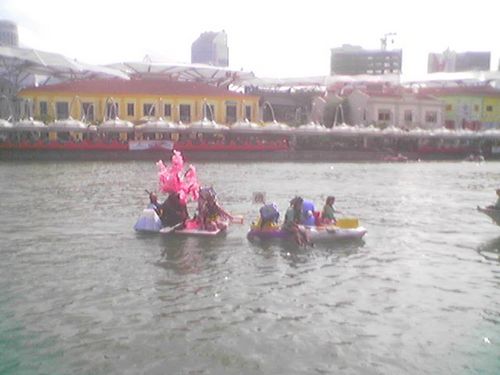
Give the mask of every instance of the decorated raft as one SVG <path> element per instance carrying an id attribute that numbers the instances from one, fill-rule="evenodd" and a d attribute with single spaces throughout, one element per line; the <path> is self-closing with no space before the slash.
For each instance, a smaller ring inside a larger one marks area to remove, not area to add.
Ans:
<path id="1" fill-rule="evenodd" d="M 174 234 L 194 236 L 215 236 L 225 232 L 230 221 L 221 220 L 217 222 L 218 226 L 210 228 L 203 225 L 198 216 L 197 218 L 189 219 L 187 211 L 187 204 L 189 201 L 198 202 L 198 211 L 203 210 L 203 204 L 211 195 L 212 201 L 216 201 L 216 194 L 213 188 L 201 188 L 197 178 L 196 169 L 191 165 L 184 169 L 184 161 L 180 152 L 174 150 L 171 163 L 166 165 L 161 161 L 157 162 L 158 174 L 158 187 L 160 192 L 169 194 L 169 199 L 162 205 L 153 200 L 148 207 L 144 209 L 133 227 L 137 232 L 150 233 Z M 166 207 L 172 195 L 175 207 L 170 206 Z M 231 217 L 232 222 L 239 222 L 243 218 L 237 218 Z M 176 219 L 169 225 L 165 224 L 172 221 L 172 210 L 174 211 L 173 216 Z M 176 215 L 180 211 L 182 211 L 182 218 Z M 150 193 L 150 200 L 152 193 Z"/>

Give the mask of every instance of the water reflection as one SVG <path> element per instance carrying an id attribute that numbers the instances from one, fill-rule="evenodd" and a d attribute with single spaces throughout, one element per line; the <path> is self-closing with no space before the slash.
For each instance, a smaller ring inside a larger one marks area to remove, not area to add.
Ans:
<path id="1" fill-rule="evenodd" d="M 338 258 L 345 257 L 355 254 L 365 245 L 364 239 L 339 240 L 332 242 L 319 241 L 315 242 L 313 247 L 309 246 L 305 247 L 297 245 L 293 240 L 274 239 L 264 240 L 256 239 L 248 242 L 255 253 L 265 258 L 269 258 L 273 257 L 275 253 L 279 253 L 282 258 L 292 267 L 296 267 L 301 264 L 305 264 L 311 259 L 319 257 L 323 257 L 327 258 L 332 257 Z"/>
<path id="2" fill-rule="evenodd" d="M 179 274 L 198 274 L 211 267 L 211 264 L 217 263 L 217 250 L 223 246 L 224 236 L 218 237 L 187 237 L 176 235 L 168 235 L 162 237 L 162 242 L 164 247 L 160 255 L 160 260 L 155 264 L 168 270 L 172 270 Z"/>

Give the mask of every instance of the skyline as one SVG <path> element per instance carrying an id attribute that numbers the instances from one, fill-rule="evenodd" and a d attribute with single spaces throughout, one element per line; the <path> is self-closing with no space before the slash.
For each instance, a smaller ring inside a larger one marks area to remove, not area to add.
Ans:
<path id="1" fill-rule="evenodd" d="M 59 53 L 82 62 L 101 65 L 127 61 L 142 61 L 147 54 L 154 61 L 188 64 L 191 60 L 191 44 L 205 31 L 224 31 L 228 34 L 229 68 L 255 72 L 255 76 L 276 78 L 293 77 L 322 76 L 330 74 L 330 51 L 345 44 L 358 45 L 367 49 L 380 49 L 380 39 L 387 33 L 396 33 L 394 44 L 388 43 L 388 48 L 401 48 L 403 52 L 403 76 L 418 76 L 427 73 L 427 59 L 430 52 L 441 53 L 448 48 L 456 52 L 475 51 L 491 51 L 490 70 L 498 70 L 500 47 L 491 28 L 495 21 L 495 11 L 498 7 L 493 1 L 479 0 L 474 3 L 476 9 L 481 10 L 480 17 L 467 6 L 450 1 L 432 2 L 427 0 L 409 6 L 405 3 L 391 0 L 374 3 L 360 0 L 338 5 L 316 0 L 285 5 L 275 2 L 254 1 L 251 8 L 225 0 L 198 3 L 190 0 L 174 4 L 157 3 L 153 0 L 144 0 L 139 3 L 127 1 L 68 1 L 0 0 L 0 19 L 16 22 L 18 29 L 20 46 Z"/>

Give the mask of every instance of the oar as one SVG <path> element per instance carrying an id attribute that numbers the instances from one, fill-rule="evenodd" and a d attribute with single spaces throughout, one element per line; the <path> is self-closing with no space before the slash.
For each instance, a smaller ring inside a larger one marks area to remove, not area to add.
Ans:
<path id="1" fill-rule="evenodd" d="M 183 223 L 182 222 L 170 227 L 165 227 L 161 229 L 160 228 L 160 233 L 165 234 L 171 233 L 172 232 L 180 227 Z"/>

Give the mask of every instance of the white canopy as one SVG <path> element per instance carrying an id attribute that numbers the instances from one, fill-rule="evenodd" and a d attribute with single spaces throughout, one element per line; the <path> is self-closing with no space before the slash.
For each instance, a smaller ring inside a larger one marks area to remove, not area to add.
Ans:
<path id="1" fill-rule="evenodd" d="M 219 86 L 227 86 L 245 79 L 249 79 L 254 77 L 254 73 L 230 68 L 201 64 L 174 63 L 160 62 L 145 61 L 141 62 L 126 62 L 111 64 L 109 66 L 110 68 L 117 69 L 126 74 L 132 76 L 168 77 L 172 79 L 183 81 L 197 81 Z"/>
<path id="2" fill-rule="evenodd" d="M 27 119 L 24 119 L 19 121 L 14 124 L 13 128 L 35 129 L 37 130 L 41 129 L 46 128 L 46 126 L 43 122 L 35 120 L 31 118 Z"/>
<path id="3" fill-rule="evenodd" d="M 135 128 L 136 130 L 145 131 L 162 131 L 172 129 L 177 129 L 178 125 L 174 123 L 167 121 L 160 117 L 161 118 L 155 119 L 151 119 L 144 123 L 139 125 L 136 125 Z"/>
<path id="4" fill-rule="evenodd" d="M 124 79 L 130 79 L 126 74 L 118 70 L 107 67 L 87 64 L 71 59 L 60 54 L 31 49 L 4 46 L 0 46 L 0 76 L 5 78 L 17 86 L 29 75 L 39 75 L 61 79 L 79 79 L 101 77 L 116 77 Z"/>
<path id="5" fill-rule="evenodd" d="M 87 129 L 87 125 L 81 121 L 73 119 L 74 118 L 69 117 L 68 119 L 58 120 L 55 121 L 48 124 L 48 126 L 51 130 L 64 131 L 81 130 L 85 130 Z"/>
<path id="6" fill-rule="evenodd" d="M 120 118 L 116 118 L 114 119 L 110 119 L 103 122 L 103 123 L 97 128 L 101 130 L 114 131 L 128 131 L 132 130 L 134 126 L 131 122 L 119 119 Z"/>
<path id="7" fill-rule="evenodd" d="M 224 125 L 221 125 L 212 120 L 210 120 L 205 117 L 202 120 L 194 122 L 190 124 L 190 128 L 196 129 L 199 130 L 203 130 L 207 129 L 214 130 L 214 129 L 221 130 L 228 129 L 228 127 Z"/>

